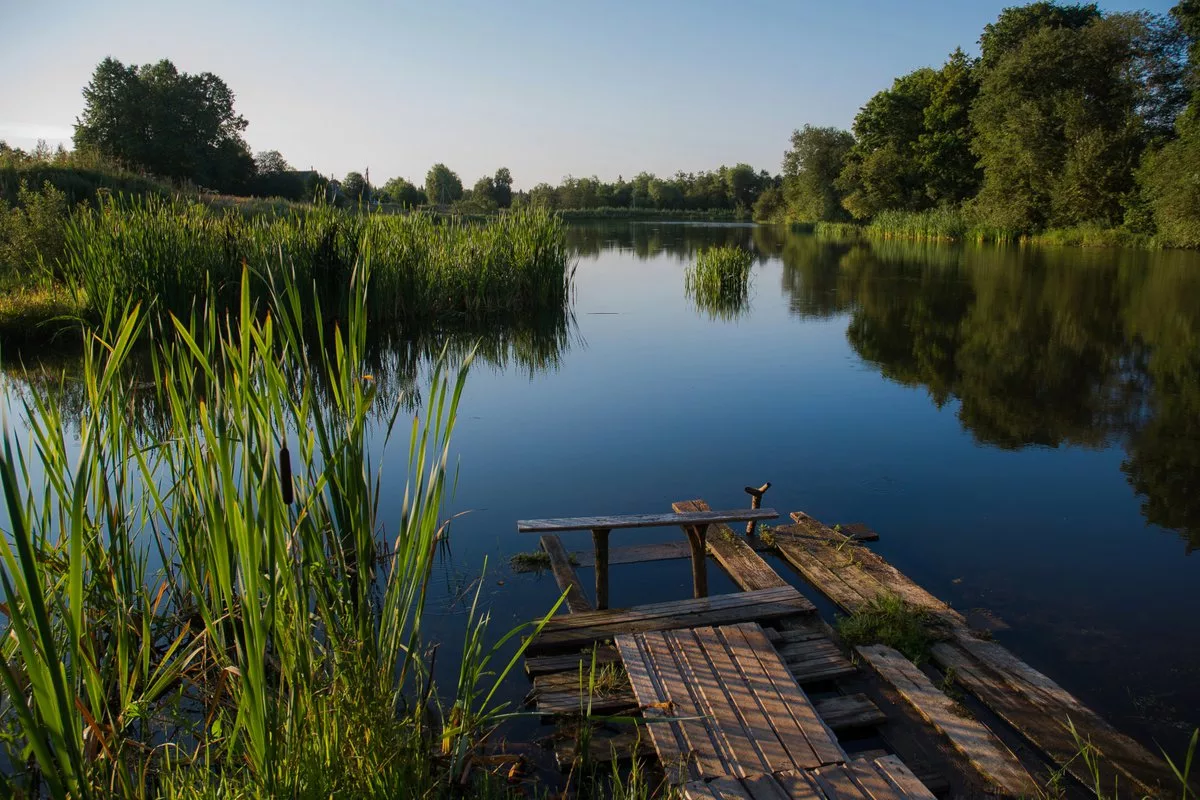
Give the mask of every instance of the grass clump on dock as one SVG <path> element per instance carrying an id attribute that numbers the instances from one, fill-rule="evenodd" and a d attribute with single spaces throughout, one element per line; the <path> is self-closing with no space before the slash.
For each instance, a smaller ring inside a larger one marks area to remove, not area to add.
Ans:
<path id="1" fill-rule="evenodd" d="M 733 319 L 745 312 L 749 306 L 749 279 L 754 257 L 750 252 L 740 247 L 727 245 L 707 248 L 699 253 L 694 264 L 688 268 L 685 274 L 685 289 L 698 308 L 707 312 L 714 318 Z"/>
<path id="2" fill-rule="evenodd" d="M 942 638 L 938 632 L 932 615 L 926 610 L 909 603 L 896 594 L 883 594 L 869 600 L 866 604 L 851 614 L 838 619 L 836 625 L 837 631 L 850 646 L 881 644 L 894 648 L 918 665 L 929 659 L 931 646 Z"/>

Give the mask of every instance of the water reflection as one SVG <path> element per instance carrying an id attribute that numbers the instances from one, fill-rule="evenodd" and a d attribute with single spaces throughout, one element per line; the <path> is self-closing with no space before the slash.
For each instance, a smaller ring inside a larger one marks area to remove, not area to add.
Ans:
<path id="1" fill-rule="evenodd" d="M 958 401 L 957 418 L 979 443 L 1002 448 L 1122 445 L 1126 456 L 1121 469 L 1141 499 L 1145 521 L 1180 532 L 1190 550 L 1200 546 L 1200 271 L 1192 254 L 1058 249 L 988 248 L 828 242 L 791 235 L 798 240 L 778 248 L 784 265 L 783 288 L 797 314 L 808 316 L 851 312 L 846 336 L 857 353 L 892 381 L 925 388 L 936 405 Z"/>

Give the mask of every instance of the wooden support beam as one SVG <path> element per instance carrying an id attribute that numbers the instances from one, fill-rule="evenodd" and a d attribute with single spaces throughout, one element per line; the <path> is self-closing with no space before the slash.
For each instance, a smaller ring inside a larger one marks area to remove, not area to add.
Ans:
<path id="1" fill-rule="evenodd" d="M 595 610 L 584 593 L 582 584 L 559 537 L 548 533 L 540 538 L 540 545 L 550 558 L 551 570 L 560 591 L 567 592 L 566 603 L 567 609 L 572 614 Z"/>
<path id="2" fill-rule="evenodd" d="M 707 525 L 685 527 L 691 550 L 693 588 L 694 598 L 708 597 L 707 566 L 706 541 Z"/>
<path id="3" fill-rule="evenodd" d="M 596 606 L 597 610 L 606 610 L 609 606 L 609 566 L 608 562 L 609 544 L 609 528 L 597 528 L 592 530 L 595 556 L 595 576 Z"/>

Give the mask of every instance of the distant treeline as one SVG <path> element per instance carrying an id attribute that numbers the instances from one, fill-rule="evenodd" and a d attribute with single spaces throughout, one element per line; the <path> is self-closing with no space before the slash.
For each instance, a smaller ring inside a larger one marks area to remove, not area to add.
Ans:
<path id="1" fill-rule="evenodd" d="M 795 132 L 784 162 L 782 187 L 761 199 L 756 216 L 781 221 L 869 223 L 888 213 L 887 229 L 894 235 L 928 236 L 932 212 L 956 222 L 966 238 L 1003 238 L 1053 229 L 1119 228 L 1172 246 L 1200 246 L 1200 105 L 1197 101 L 1200 30 L 1200 1 L 1183 0 L 1166 16 L 1140 12 L 1102 13 L 1095 4 L 1063 5 L 1045 1 L 1005 10 L 982 34 L 978 59 L 956 50 L 940 68 L 922 68 L 901 77 L 862 106 L 851 131 L 807 126 Z"/>

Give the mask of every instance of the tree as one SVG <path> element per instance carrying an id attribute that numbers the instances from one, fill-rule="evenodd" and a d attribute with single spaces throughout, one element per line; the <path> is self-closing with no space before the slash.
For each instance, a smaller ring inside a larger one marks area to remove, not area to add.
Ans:
<path id="1" fill-rule="evenodd" d="M 980 91 L 970 115 L 976 133 L 973 148 L 983 170 L 983 182 L 975 207 L 989 223 L 1022 232 L 1047 226 L 1069 226 L 1089 222 L 1113 225 L 1122 221 L 1124 200 L 1132 191 L 1134 170 L 1146 141 L 1146 127 L 1138 112 L 1144 96 L 1136 71 L 1136 37 L 1145 27 L 1141 15 L 1099 15 L 1094 6 L 1062 7 L 1041 3 L 1023 8 L 1006 10 L 984 35 Z"/>
<path id="2" fill-rule="evenodd" d="M 352 170 L 345 176 L 340 183 L 340 191 L 350 202 L 355 203 L 365 200 L 369 201 L 371 193 L 371 187 L 361 173 Z"/>
<path id="3" fill-rule="evenodd" d="M 108 57 L 98 65 L 89 84 L 84 89 L 85 109 L 75 125 L 74 141 L 77 149 L 93 149 L 106 157 L 141 168 L 162 177 L 189 181 L 227 191 L 241 189 L 254 171 L 254 162 L 241 135 L 248 122 L 234 111 L 234 94 L 220 78 L 209 72 L 192 75 L 178 71 L 168 59 L 145 66 L 127 65 Z"/>
<path id="4" fill-rule="evenodd" d="M 508 167 L 501 167 L 496 172 L 492 180 L 493 186 L 493 198 L 499 208 L 507 208 L 511 206 L 512 202 L 512 177 Z"/>
<path id="5" fill-rule="evenodd" d="M 471 198 L 484 206 L 493 207 L 497 206 L 496 193 L 496 186 L 492 177 L 484 176 L 476 181 L 471 192 Z"/>
<path id="6" fill-rule="evenodd" d="M 278 150 L 261 151 L 254 156 L 256 170 L 259 175 L 275 174 L 292 171 L 292 168 Z"/>
<path id="7" fill-rule="evenodd" d="M 424 192 L 406 179 L 397 176 L 388 181 L 381 189 L 381 196 L 388 202 L 397 204 L 405 208 L 424 204 L 427 200 Z"/>
<path id="8" fill-rule="evenodd" d="M 806 124 L 802 129 L 796 130 L 791 137 L 792 148 L 786 152 L 783 160 L 784 192 L 791 217 L 797 221 L 812 222 L 845 219 L 846 213 L 842 206 L 842 193 L 834 184 L 842 170 L 846 156 L 855 142 L 850 132 L 830 127 L 816 127 Z"/>
<path id="9" fill-rule="evenodd" d="M 437 163 L 428 171 L 425 182 L 425 189 L 429 202 L 441 205 L 445 205 L 461 199 L 463 195 L 463 185 L 458 175 L 442 163 Z"/>
<path id="10" fill-rule="evenodd" d="M 749 208 L 753 206 L 763 188 L 762 182 L 751 166 L 740 163 L 725 171 L 725 176 L 728 192 L 734 204 Z"/>

